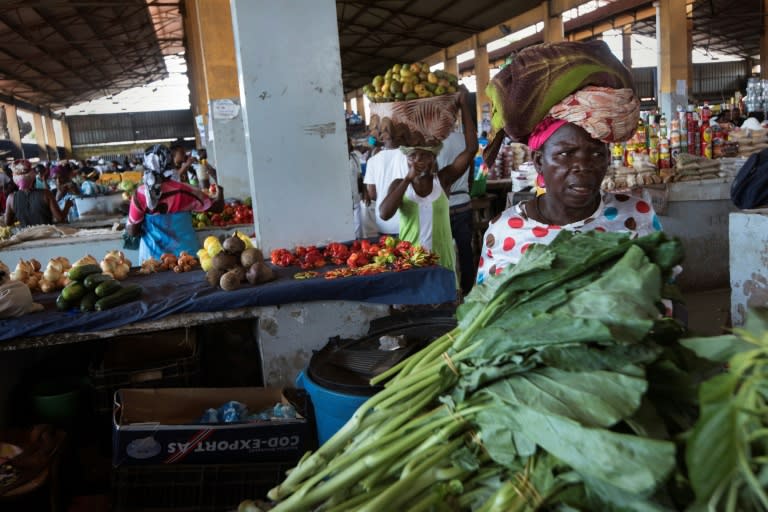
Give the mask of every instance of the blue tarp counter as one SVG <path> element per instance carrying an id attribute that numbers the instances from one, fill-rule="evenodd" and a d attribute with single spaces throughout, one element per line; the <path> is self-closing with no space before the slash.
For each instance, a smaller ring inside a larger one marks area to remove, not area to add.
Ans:
<path id="1" fill-rule="evenodd" d="M 438 304 L 453 301 L 455 297 L 455 280 L 452 273 L 441 267 L 436 266 L 399 272 L 387 272 L 373 275 L 326 279 L 321 276 L 313 279 L 299 280 L 293 279 L 293 274 L 301 270 L 296 267 L 276 268 L 277 280 L 259 285 L 244 284 L 239 290 L 227 291 L 211 287 L 205 280 L 205 274 L 200 270 L 183 273 L 160 272 L 147 275 L 133 274 L 123 283 L 136 283 L 142 285 L 144 291 L 142 299 L 100 312 L 58 311 L 55 306 L 56 293 L 35 295 L 35 300 L 45 306 L 45 311 L 0 321 L 0 351 L 25 348 L 23 341 L 34 348 L 34 338 L 48 337 L 48 345 L 56 344 L 54 334 L 86 334 L 93 331 L 107 331 L 139 323 L 153 322 L 184 314 L 228 312 L 239 309 L 302 303 L 341 301 L 388 305 Z M 61 337 L 61 343 L 73 342 L 73 336 Z"/>

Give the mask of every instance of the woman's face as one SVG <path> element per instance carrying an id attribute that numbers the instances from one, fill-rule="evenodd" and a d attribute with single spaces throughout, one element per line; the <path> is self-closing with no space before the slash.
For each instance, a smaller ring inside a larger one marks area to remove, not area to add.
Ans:
<path id="1" fill-rule="evenodd" d="M 410 153 L 407 157 L 409 168 L 414 169 L 417 174 L 417 178 L 421 178 L 430 177 L 434 171 L 436 166 L 436 157 L 432 152 L 424 150 L 418 149 Z"/>
<path id="2" fill-rule="evenodd" d="M 607 144 L 593 138 L 583 129 L 569 122 L 556 131 L 544 144 L 541 149 L 533 153 L 533 162 L 538 172 L 542 173 L 545 181 L 546 191 L 550 198 L 568 207 L 577 208 L 593 205 L 596 198 L 599 197 L 601 184 L 610 164 L 610 155 Z"/>

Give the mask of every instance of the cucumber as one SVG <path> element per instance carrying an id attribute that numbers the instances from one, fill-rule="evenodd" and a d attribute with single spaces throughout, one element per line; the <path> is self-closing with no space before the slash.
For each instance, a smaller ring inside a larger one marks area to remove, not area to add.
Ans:
<path id="1" fill-rule="evenodd" d="M 139 299 L 141 296 L 143 291 L 141 286 L 136 284 L 131 284 L 124 287 L 120 290 L 112 294 L 105 297 L 101 298 L 96 302 L 95 307 L 96 311 L 101 311 L 129 302 Z"/>
<path id="2" fill-rule="evenodd" d="M 103 271 L 101 269 L 98 265 L 92 264 L 87 264 L 71 268 L 68 272 L 68 276 L 70 280 L 75 281 L 81 281 L 85 279 L 88 275 L 93 274 L 99 274 Z"/>
<path id="3" fill-rule="evenodd" d="M 80 302 L 80 311 L 83 312 L 93 311 L 95 307 L 95 304 L 98 299 L 98 297 L 94 291 L 88 291 L 82 298 Z"/>
<path id="4" fill-rule="evenodd" d="M 100 273 L 98 274 L 94 273 L 86 276 L 82 282 L 88 290 L 93 290 L 100 284 L 106 281 L 113 280 L 114 278 L 106 274 Z"/>
<path id="5" fill-rule="evenodd" d="M 77 303 L 86 293 L 88 291 L 82 283 L 75 281 L 66 286 L 61 292 L 60 295 L 65 300 L 72 303 Z"/>
<path id="6" fill-rule="evenodd" d="M 100 298 L 107 297 L 105 296 L 111 295 L 122 289 L 122 287 L 119 282 L 113 279 L 109 279 L 98 284 L 95 288 L 95 294 Z"/>
<path id="7" fill-rule="evenodd" d="M 63 298 L 63 297 L 60 293 L 56 300 L 56 306 L 59 311 L 67 311 L 71 309 L 72 307 L 73 302 L 67 300 Z"/>

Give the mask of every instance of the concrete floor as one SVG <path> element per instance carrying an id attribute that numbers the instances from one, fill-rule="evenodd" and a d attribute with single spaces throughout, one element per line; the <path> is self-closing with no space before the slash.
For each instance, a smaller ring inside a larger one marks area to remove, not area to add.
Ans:
<path id="1" fill-rule="evenodd" d="M 686 302 L 689 329 L 695 334 L 705 336 L 718 335 L 728 332 L 731 326 L 730 317 L 731 288 L 724 288 L 704 291 L 683 292 Z"/>

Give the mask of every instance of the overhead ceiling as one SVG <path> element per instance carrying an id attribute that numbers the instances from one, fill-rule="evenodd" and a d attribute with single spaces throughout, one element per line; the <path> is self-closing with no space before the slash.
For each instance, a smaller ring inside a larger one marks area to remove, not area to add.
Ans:
<path id="1" fill-rule="evenodd" d="M 162 56 L 183 53 L 183 0 L 0 0 L 0 100 L 14 100 L 57 110 L 85 101 L 110 95 L 163 78 L 168 74 Z M 394 63 L 422 60 L 439 51 L 504 22 L 540 5 L 541 0 L 436 0 L 415 2 L 410 0 L 336 0 L 344 91 L 356 90 Z M 747 58 L 758 58 L 763 16 L 763 0 L 693 0 L 693 46 Z M 651 0 L 603 0 L 603 6 L 597 12 L 566 24 L 566 30 L 580 30 L 637 10 L 650 8 Z M 632 22 L 634 32 L 655 36 L 655 17 Z"/>
<path id="2" fill-rule="evenodd" d="M 763 10 L 764 1 L 760 0 L 694 0 L 692 16 L 693 23 L 692 42 L 694 47 L 699 48 L 706 52 L 713 52 L 758 61 L 760 57 L 760 38 L 766 13 Z M 652 18 L 633 24 L 633 32 L 656 38 L 656 20 Z"/>
<path id="3" fill-rule="evenodd" d="M 373 1 L 369 0 L 336 0 L 337 16 L 340 41 L 342 76 L 345 91 L 356 89 L 369 82 L 373 76 L 381 73 L 395 63 L 419 61 L 441 50 L 471 37 L 538 6 L 542 0 L 517 0 L 513 2 L 494 0 L 436 0 L 415 2 L 410 0 Z"/>
<path id="4" fill-rule="evenodd" d="M 167 74 L 163 54 L 183 52 L 183 32 L 178 0 L 1 0 L 0 6 L 0 93 L 7 97 L 56 110 L 80 102 L 117 93 L 126 89 L 164 78 Z"/>

